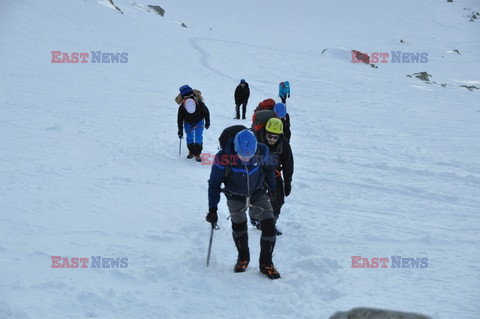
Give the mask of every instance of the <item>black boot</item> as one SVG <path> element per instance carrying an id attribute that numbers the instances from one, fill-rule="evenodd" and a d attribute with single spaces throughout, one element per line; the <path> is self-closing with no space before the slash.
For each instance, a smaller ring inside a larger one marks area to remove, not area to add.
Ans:
<path id="1" fill-rule="evenodd" d="M 279 273 L 273 264 L 273 263 L 269 265 L 263 264 L 265 265 L 260 265 L 260 271 L 261 273 L 266 275 L 268 278 L 272 279 L 272 280 L 281 278 L 280 274 Z"/>
<path id="2" fill-rule="evenodd" d="M 240 119 L 240 105 L 236 105 L 236 115 L 235 119 Z"/>
<path id="3" fill-rule="evenodd" d="M 272 256 L 275 244 L 275 241 L 266 240 L 262 238 L 261 237 L 260 244 L 261 248 L 260 257 L 259 261 L 260 265 L 268 265 L 273 264 L 272 260 Z"/>
<path id="4" fill-rule="evenodd" d="M 191 144 L 187 144 L 187 147 L 189 151 L 188 156 L 187 154 L 187 159 L 190 159 L 194 157 L 194 145 L 192 142 Z"/>
<path id="5" fill-rule="evenodd" d="M 195 149 L 194 153 L 195 159 L 197 162 L 201 162 L 201 156 L 200 156 L 203 149 L 203 144 L 199 144 L 195 143 L 194 146 L 195 144 Z"/>
<path id="6" fill-rule="evenodd" d="M 248 244 L 248 233 L 245 233 L 245 234 L 239 237 L 233 237 L 236 247 L 237 247 L 238 255 L 237 261 L 234 268 L 234 272 L 244 272 L 246 269 L 248 265 L 250 260 L 250 256 Z"/>
<path id="7" fill-rule="evenodd" d="M 261 273 L 266 275 L 269 279 L 276 279 L 281 278 L 280 274 L 276 269 L 272 261 L 272 255 L 275 244 L 275 241 L 265 240 L 261 237 L 260 246 L 261 244 L 260 260 L 260 264 L 259 268 Z"/>
<path id="8" fill-rule="evenodd" d="M 275 268 L 272 260 L 272 256 L 275 245 L 276 235 L 274 218 L 269 218 L 261 222 L 262 234 L 260 241 L 260 246 L 261 248 L 259 261 L 260 267 L 260 272 L 265 275 L 271 279 L 276 279 L 280 278 L 280 274 L 278 272 Z"/>

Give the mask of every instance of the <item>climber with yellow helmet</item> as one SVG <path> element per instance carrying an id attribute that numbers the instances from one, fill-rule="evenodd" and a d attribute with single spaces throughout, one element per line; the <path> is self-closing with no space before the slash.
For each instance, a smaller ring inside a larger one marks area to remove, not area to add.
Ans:
<path id="1" fill-rule="evenodd" d="M 274 217 L 276 222 L 279 216 L 281 208 L 284 204 L 285 198 L 289 196 L 291 191 L 291 184 L 294 167 L 294 161 L 292 152 L 289 141 L 283 136 L 283 122 L 278 118 L 272 118 L 267 121 L 264 132 L 258 138 L 260 143 L 263 143 L 268 146 L 270 152 L 270 156 L 275 159 L 277 164 L 275 168 L 275 174 L 276 186 L 275 191 L 270 193 L 271 202 L 273 207 Z M 277 228 L 277 236 L 282 234 Z M 254 219 L 252 223 L 255 223 Z"/>

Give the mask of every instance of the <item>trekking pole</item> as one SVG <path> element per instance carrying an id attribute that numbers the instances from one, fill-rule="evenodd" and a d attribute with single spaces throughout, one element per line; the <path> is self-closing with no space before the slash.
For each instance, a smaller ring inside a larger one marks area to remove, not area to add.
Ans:
<path id="1" fill-rule="evenodd" d="M 182 138 L 180 138 L 179 147 L 179 156 L 181 156 L 181 144 Z"/>
<path id="2" fill-rule="evenodd" d="M 219 229 L 218 225 L 215 223 L 216 224 L 212 225 L 210 235 L 208 250 L 206 264 L 207 268 L 209 265 L 210 258 L 212 245 L 213 239 L 214 230 L 215 230 Z"/>

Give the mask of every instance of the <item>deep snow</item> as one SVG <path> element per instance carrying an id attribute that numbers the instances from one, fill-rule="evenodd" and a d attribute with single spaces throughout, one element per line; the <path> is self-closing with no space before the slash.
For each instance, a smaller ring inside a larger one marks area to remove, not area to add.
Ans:
<path id="1" fill-rule="evenodd" d="M 306 0 L 297 4 L 287 0 L 230 2 L 217 0 L 149 2 L 115 1 L 124 14 L 113 9 L 106 0 L 3 1 L 1 5 L 1 75 L 0 152 L 1 160 L 0 313 L 2 318 L 131 318 L 208 318 L 267 317 L 327 318 L 336 311 L 365 306 L 420 312 L 435 318 L 477 318 L 479 294 L 480 160 L 479 92 L 459 88 L 463 84 L 480 86 L 479 23 L 469 21 L 468 14 L 480 9 L 477 1 L 405 1 L 392 3 Z M 220 231 L 216 230 L 210 267 L 204 267 L 210 226 L 203 220 L 207 209 L 207 183 L 210 167 L 189 161 L 178 155 L 175 95 L 185 82 L 202 91 L 212 115 L 212 127 L 205 132 L 204 152 L 216 153 L 220 131 L 233 123 L 233 91 L 241 78 L 245 78 L 251 86 L 249 113 L 263 98 L 276 97 L 278 82 L 289 79 L 293 90 L 287 106 L 292 120 L 292 146 L 296 162 L 292 194 L 287 200 L 278 223 L 285 235 L 278 237 L 274 260 L 283 278 L 273 282 L 259 275 L 255 260 L 258 253 L 259 231 L 249 229 L 253 262 L 245 274 L 232 273 L 236 256 L 224 198 L 220 205 Z M 378 69 L 351 63 L 351 48 L 365 52 L 428 52 L 428 63 L 378 64 Z M 51 50 L 66 52 L 128 52 L 127 64 L 51 64 Z M 428 258 L 427 269 L 351 269 L 351 256 Z M 51 257 L 128 257 L 128 268 L 104 269 L 52 269 Z M 405 75 L 426 70 L 437 84 L 429 84 Z M 141 8 L 155 3 L 167 10 L 164 18 Z"/>

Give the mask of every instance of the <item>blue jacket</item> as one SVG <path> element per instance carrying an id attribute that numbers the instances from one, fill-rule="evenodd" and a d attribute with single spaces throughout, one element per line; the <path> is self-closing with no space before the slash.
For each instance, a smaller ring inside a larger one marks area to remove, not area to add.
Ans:
<path id="1" fill-rule="evenodd" d="M 275 178 L 275 173 L 274 171 L 276 162 L 270 159 L 268 147 L 264 144 L 258 143 L 257 151 L 254 157 L 247 163 L 240 161 L 234 149 L 233 138 L 227 140 L 224 149 L 219 151 L 215 157 L 213 162 L 209 181 L 208 195 L 209 201 L 209 209 L 216 209 L 220 200 L 221 186 L 223 182 L 225 186 L 224 193 L 228 196 L 246 196 L 250 195 L 254 198 L 258 195 L 265 192 L 265 182 L 272 193 L 276 187 Z"/>
<path id="2" fill-rule="evenodd" d="M 284 81 L 286 82 L 281 82 L 279 85 L 279 97 L 287 97 L 285 96 L 290 95 L 290 90 L 289 81 Z"/>

